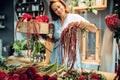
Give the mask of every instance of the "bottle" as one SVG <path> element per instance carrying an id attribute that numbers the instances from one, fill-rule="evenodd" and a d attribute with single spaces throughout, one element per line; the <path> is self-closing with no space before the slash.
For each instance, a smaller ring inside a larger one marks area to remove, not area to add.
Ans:
<path id="1" fill-rule="evenodd" d="M 52 34 L 54 33 L 54 24 L 53 23 L 49 23 L 49 33 Z"/>

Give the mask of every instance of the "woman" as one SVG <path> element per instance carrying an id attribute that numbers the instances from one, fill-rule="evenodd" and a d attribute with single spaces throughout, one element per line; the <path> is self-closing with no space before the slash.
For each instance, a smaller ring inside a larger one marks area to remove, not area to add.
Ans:
<path id="1" fill-rule="evenodd" d="M 59 63 L 57 64 L 62 64 L 62 60 L 63 56 L 62 58 L 62 53 L 59 52 L 61 52 L 65 49 L 62 48 L 62 51 L 59 50 L 59 46 L 58 46 L 60 42 L 60 39 L 62 31 L 67 27 L 74 26 L 79 26 L 82 24 L 80 23 L 86 22 L 87 24 L 87 25 L 89 24 L 89 26 L 86 26 L 81 27 L 81 29 L 85 28 L 93 32 L 95 32 L 97 29 L 95 25 L 90 23 L 89 23 L 90 22 L 84 19 L 84 18 L 77 14 L 70 14 L 66 5 L 64 1 L 62 0 L 50 0 L 50 4 L 49 6 L 52 19 L 54 22 L 54 32 L 53 36 L 55 40 L 55 44 L 53 49 L 50 61 L 50 63 L 53 63 L 57 61 Z M 76 55 L 76 60 L 74 66 L 74 68 L 81 68 L 80 57 L 80 55 L 78 47 L 75 48 L 77 48 L 76 53 L 77 57 Z M 50 35 L 49 36 L 50 38 Z"/>

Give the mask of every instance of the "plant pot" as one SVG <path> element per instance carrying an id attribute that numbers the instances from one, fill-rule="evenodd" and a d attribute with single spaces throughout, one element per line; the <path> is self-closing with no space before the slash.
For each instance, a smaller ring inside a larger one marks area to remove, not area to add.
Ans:
<path id="1" fill-rule="evenodd" d="M 21 53 L 22 52 L 14 52 L 14 56 L 17 57 L 23 56 L 21 54 Z"/>

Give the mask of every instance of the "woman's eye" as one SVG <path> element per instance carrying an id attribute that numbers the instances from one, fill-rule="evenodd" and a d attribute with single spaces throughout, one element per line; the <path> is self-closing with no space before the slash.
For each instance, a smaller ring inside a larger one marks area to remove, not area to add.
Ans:
<path id="1" fill-rule="evenodd" d="M 57 11 L 57 9 L 54 9 L 54 11 Z"/>

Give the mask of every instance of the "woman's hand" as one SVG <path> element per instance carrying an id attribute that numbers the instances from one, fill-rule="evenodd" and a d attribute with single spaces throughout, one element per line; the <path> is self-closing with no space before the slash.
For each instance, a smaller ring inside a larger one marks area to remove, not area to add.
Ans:
<path id="1" fill-rule="evenodd" d="M 68 24 L 68 27 L 79 27 L 81 30 L 85 28 L 86 29 L 92 32 L 96 32 L 97 31 L 97 27 L 93 24 L 89 22 L 81 21 L 76 21 L 78 22 L 73 22 Z"/>
<path id="2" fill-rule="evenodd" d="M 96 27 L 97 26 L 89 22 L 84 21 L 80 21 L 79 27 L 82 29 L 84 29 L 84 28 L 88 30 L 88 31 L 95 32 L 96 32 L 98 28 Z"/>
<path id="3" fill-rule="evenodd" d="M 68 24 L 68 27 L 77 27 L 81 24 L 80 23 L 79 21 L 75 22 L 72 22 Z"/>
<path id="4" fill-rule="evenodd" d="M 53 34 L 47 34 L 48 38 L 53 39 Z"/>

